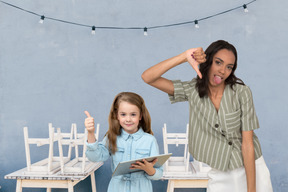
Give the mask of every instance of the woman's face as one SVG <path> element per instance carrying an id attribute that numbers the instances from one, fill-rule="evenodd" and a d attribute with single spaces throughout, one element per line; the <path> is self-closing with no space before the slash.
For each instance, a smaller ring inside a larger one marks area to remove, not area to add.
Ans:
<path id="1" fill-rule="evenodd" d="M 214 55 L 211 67 L 208 74 L 209 78 L 209 86 L 214 87 L 225 86 L 225 81 L 229 76 L 231 73 L 235 63 L 235 56 L 233 52 L 229 50 L 225 49 L 221 49 Z"/>

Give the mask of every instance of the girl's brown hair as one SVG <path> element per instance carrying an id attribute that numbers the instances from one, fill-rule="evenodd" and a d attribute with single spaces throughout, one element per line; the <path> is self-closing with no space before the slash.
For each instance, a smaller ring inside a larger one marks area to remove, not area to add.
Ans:
<path id="1" fill-rule="evenodd" d="M 121 101 L 127 102 L 138 107 L 140 111 L 140 113 L 142 117 L 139 123 L 138 128 L 142 128 L 144 132 L 154 135 L 151 129 L 151 120 L 150 115 L 145 105 L 145 103 L 142 97 L 135 93 L 129 92 L 121 92 L 115 97 L 111 107 L 108 120 L 109 124 L 109 128 L 106 134 L 108 139 L 108 145 L 111 153 L 114 154 L 117 150 L 117 146 L 116 142 L 117 140 L 117 136 L 121 134 L 121 127 L 117 117 L 119 106 Z"/>

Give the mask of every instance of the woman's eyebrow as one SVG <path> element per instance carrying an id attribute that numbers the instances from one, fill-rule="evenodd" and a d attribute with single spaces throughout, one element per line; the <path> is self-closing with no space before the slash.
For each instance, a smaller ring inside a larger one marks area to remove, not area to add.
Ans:
<path id="1" fill-rule="evenodd" d="M 221 58 L 217 57 L 214 58 L 217 59 L 221 61 L 223 63 L 224 62 Z M 234 66 L 234 64 L 227 64 L 230 65 Z"/>
<path id="2" fill-rule="evenodd" d="M 222 62 L 224 62 L 221 58 L 217 57 L 214 58 L 218 59 Z"/>

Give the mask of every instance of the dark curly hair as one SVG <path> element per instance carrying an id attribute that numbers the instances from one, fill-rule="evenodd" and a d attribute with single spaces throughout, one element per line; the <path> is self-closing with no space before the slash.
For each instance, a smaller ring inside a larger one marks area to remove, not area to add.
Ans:
<path id="1" fill-rule="evenodd" d="M 225 81 L 226 85 L 230 85 L 233 90 L 233 85 L 238 84 L 245 85 L 243 81 L 240 79 L 236 77 L 234 73 L 237 67 L 237 52 L 235 47 L 231 44 L 226 41 L 222 40 L 218 40 L 209 45 L 209 47 L 205 50 L 206 58 L 206 62 L 199 64 L 200 68 L 199 69 L 202 74 L 202 79 L 200 79 L 198 75 L 197 77 L 196 88 L 197 88 L 199 95 L 200 99 L 201 98 L 208 95 L 209 91 L 208 86 L 209 81 L 208 78 L 208 73 L 211 67 L 213 60 L 214 55 L 220 50 L 225 49 L 232 51 L 235 57 L 235 61 L 234 66 L 230 75 Z"/>

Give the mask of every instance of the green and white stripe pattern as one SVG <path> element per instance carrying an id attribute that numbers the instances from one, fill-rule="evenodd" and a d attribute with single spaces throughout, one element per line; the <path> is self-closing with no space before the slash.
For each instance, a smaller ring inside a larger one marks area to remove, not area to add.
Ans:
<path id="1" fill-rule="evenodd" d="M 209 97 L 200 98 L 198 92 L 195 87 L 196 79 L 191 81 L 182 82 L 178 80 L 173 81 L 174 87 L 174 95 L 169 95 L 171 103 L 186 101 L 188 101 L 190 106 L 189 133 L 189 148 L 190 152 L 194 158 L 209 165 L 213 168 L 223 171 L 232 170 L 243 166 L 243 161 L 241 149 L 242 139 L 242 131 L 249 131 L 259 128 L 259 125 L 254 106 L 251 90 L 248 86 L 238 84 L 234 85 L 232 90 L 228 84 L 225 88 L 218 113 Z M 253 138 L 255 153 L 255 159 L 258 159 L 262 154 L 260 144 L 255 132 Z"/>

